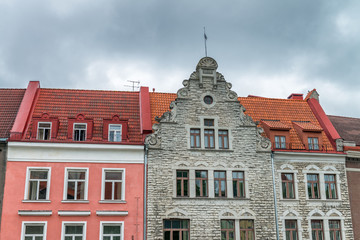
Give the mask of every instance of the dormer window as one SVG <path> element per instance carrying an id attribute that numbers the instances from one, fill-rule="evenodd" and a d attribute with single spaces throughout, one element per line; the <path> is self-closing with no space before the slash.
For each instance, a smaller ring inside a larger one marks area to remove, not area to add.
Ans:
<path id="1" fill-rule="evenodd" d="M 122 125 L 120 124 L 109 124 L 109 141 L 112 142 L 121 142 L 122 136 Z"/>
<path id="2" fill-rule="evenodd" d="M 73 130 L 74 128 L 73 136 L 73 140 L 76 141 L 84 141 L 86 140 L 86 136 L 87 124 L 85 123 L 74 123 L 74 125 Z"/>
<path id="3" fill-rule="evenodd" d="M 38 126 L 37 139 L 40 140 L 50 140 L 51 136 L 51 123 L 49 122 L 38 122 Z"/>
<path id="4" fill-rule="evenodd" d="M 308 144 L 309 150 L 319 150 L 319 141 L 317 137 L 308 137 Z"/>
<path id="5" fill-rule="evenodd" d="M 278 149 L 286 149 L 286 137 L 284 136 L 275 136 L 275 148 Z"/>

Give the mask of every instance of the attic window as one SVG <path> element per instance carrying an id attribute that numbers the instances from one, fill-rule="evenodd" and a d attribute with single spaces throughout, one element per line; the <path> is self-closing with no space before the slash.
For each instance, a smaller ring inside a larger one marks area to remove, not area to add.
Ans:
<path id="1" fill-rule="evenodd" d="M 122 136 L 122 125 L 120 124 L 109 124 L 109 141 L 112 142 L 121 142 Z"/>
<path id="2" fill-rule="evenodd" d="M 74 141 L 85 141 L 86 139 L 86 132 L 87 124 L 85 123 L 74 123 L 74 132 L 73 137 Z"/>
<path id="3" fill-rule="evenodd" d="M 319 150 L 319 141 L 317 137 L 308 137 L 308 144 L 309 150 Z"/>
<path id="4" fill-rule="evenodd" d="M 40 140 L 49 140 L 51 136 L 51 123 L 47 122 L 39 122 L 38 125 L 37 139 Z"/>

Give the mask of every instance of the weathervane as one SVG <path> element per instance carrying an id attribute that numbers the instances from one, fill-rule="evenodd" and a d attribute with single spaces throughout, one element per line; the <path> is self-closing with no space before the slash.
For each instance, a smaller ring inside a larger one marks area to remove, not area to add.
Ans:
<path id="1" fill-rule="evenodd" d="M 205 50 L 205 55 L 207 58 L 207 44 L 206 46 L 207 36 L 205 30 L 205 26 L 204 28 L 204 36 Z"/>

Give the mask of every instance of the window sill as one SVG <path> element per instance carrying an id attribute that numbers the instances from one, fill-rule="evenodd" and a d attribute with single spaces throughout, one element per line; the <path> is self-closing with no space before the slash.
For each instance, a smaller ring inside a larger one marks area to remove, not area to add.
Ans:
<path id="1" fill-rule="evenodd" d="M 128 203 L 124 200 L 100 200 L 99 203 L 104 204 L 110 203 L 111 204 L 117 203 L 118 204 L 124 204 Z"/>
<path id="2" fill-rule="evenodd" d="M 49 200 L 22 200 L 23 203 L 51 203 L 51 201 Z"/>
<path id="3" fill-rule="evenodd" d="M 295 202 L 300 200 L 298 199 L 280 199 L 280 201 L 289 202 Z"/>
<path id="4" fill-rule="evenodd" d="M 190 148 L 187 150 L 194 151 L 204 151 L 219 152 L 234 152 L 234 150 L 230 149 L 217 149 L 213 148 L 215 149 L 203 148 Z"/>
<path id="5" fill-rule="evenodd" d="M 60 202 L 65 203 L 89 203 L 89 201 L 87 200 L 63 200 Z"/>
<path id="6" fill-rule="evenodd" d="M 312 202 L 340 202 L 343 200 L 337 199 L 306 199 L 307 201 Z"/>
<path id="7" fill-rule="evenodd" d="M 190 197 L 174 197 L 171 199 L 176 200 L 223 200 L 227 201 L 231 200 L 240 201 L 248 201 L 252 199 L 248 198 L 237 198 L 221 197 Z"/>

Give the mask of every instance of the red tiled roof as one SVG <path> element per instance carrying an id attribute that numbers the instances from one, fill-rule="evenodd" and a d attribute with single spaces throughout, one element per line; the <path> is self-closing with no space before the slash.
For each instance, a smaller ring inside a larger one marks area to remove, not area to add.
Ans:
<path id="1" fill-rule="evenodd" d="M 137 143 L 142 142 L 142 136 L 140 130 L 139 94 L 139 92 L 102 91 L 96 90 L 51 89 L 39 89 L 39 95 L 32 117 L 37 118 L 41 117 L 46 112 L 50 118 L 57 118 L 59 122 L 58 132 L 56 141 L 63 141 L 67 140 L 68 122 L 68 118 L 75 118 L 79 114 L 83 114 L 86 119 L 93 119 L 93 127 L 92 138 L 88 141 L 103 141 L 103 119 L 112 119 L 113 115 L 118 115 L 120 119 L 128 120 L 128 132 L 129 142 Z M 26 140 L 30 139 L 33 119 L 32 120 L 26 134 Z"/>
<path id="2" fill-rule="evenodd" d="M 164 112 L 168 111 L 171 109 L 169 107 L 171 102 L 175 100 L 177 96 L 177 94 L 171 93 L 164 93 L 150 92 L 150 98 L 151 116 L 152 124 L 156 123 L 155 118 L 156 116 L 160 117 L 162 116 Z"/>
<path id="3" fill-rule="evenodd" d="M 10 135 L 10 131 L 12 127 L 18 111 L 20 105 L 25 92 L 25 89 L 0 89 L 0 138 L 8 138 Z"/>

